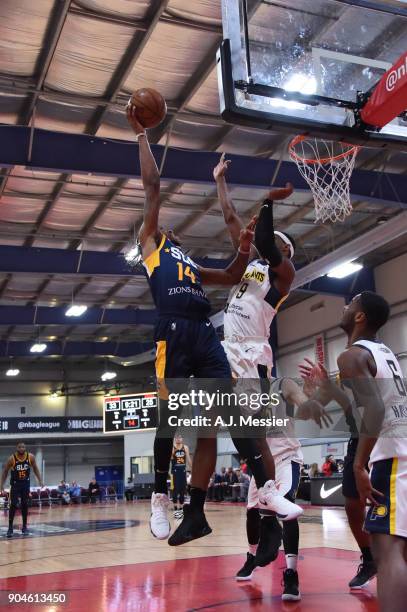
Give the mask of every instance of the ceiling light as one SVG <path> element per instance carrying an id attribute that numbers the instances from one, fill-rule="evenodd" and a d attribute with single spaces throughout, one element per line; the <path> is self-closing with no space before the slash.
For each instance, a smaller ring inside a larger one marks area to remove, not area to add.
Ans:
<path id="1" fill-rule="evenodd" d="M 104 381 L 112 380 L 112 379 L 116 378 L 117 374 L 116 372 L 110 371 L 105 371 L 101 376 L 101 380 Z"/>
<path id="2" fill-rule="evenodd" d="M 6 372 L 6 376 L 8 376 L 12 377 L 17 376 L 20 374 L 20 370 L 18 368 L 14 368 L 10 367 Z"/>
<path id="3" fill-rule="evenodd" d="M 45 351 L 47 347 L 47 344 L 39 342 L 35 342 L 30 348 L 30 352 L 33 353 L 41 353 Z"/>
<path id="4" fill-rule="evenodd" d="M 59 395 L 57 391 L 53 391 L 51 392 L 49 397 L 52 399 L 56 399 L 60 396 Z"/>
<path id="5" fill-rule="evenodd" d="M 364 267 L 360 264 L 352 262 L 354 261 L 350 261 L 339 265 L 333 268 L 328 272 L 327 276 L 331 278 L 335 278 L 340 279 L 344 278 L 362 269 Z"/>
<path id="6" fill-rule="evenodd" d="M 72 304 L 65 312 L 65 316 L 70 317 L 79 317 L 83 315 L 87 310 L 88 307 L 85 305 L 78 305 Z"/>
<path id="7" fill-rule="evenodd" d="M 126 261 L 130 264 L 135 266 L 136 265 L 140 263 L 141 263 L 142 259 L 141 247 L 139 243 L 137 241 L 136 244 L 126 252 L 124 256 Z"/>

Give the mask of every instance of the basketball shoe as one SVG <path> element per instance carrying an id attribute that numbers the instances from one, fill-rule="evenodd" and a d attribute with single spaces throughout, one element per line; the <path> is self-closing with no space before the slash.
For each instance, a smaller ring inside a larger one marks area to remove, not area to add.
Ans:
<path id="1" fill-rule="evenodd" d="M 276 514 L 278 518 L 284 521 L 289 521 L 298 517 L 303 513 L 303 509 L 299 506 L 291 502 L 279 493 L 275 483 L 272 479 L 266 482 L 264 486 L 259 489 L 258 494 L 259 502 L 257 507 L 261 510 L 273 510 Z"/>
<path id="2" fill-rule="evenodd" d="M 168 507 L 170 502 L 167 494 L 160 493 L 152 493 L 151 504 L 150 529 L 152 534 L 158 539 L 167 539 L 170 533 L 170 524 L 168 518 Z"/>

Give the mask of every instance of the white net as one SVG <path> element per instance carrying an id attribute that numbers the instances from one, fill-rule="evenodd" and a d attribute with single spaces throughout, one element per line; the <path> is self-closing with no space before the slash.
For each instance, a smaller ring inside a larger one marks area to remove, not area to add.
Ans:
<path id="1" fill-rule="evenodd" d="M 289 149 L 290 157 L 296 164 L 301 174 L 308 184 L 313 194 L 315 206 L 315 221 L 327 222 L 343 221 L 353 211 L 350 199 L 350 178 L 354 167 L 356 156 L 360 147 L 345 143 L 298 136 L 290 144 Z"/>

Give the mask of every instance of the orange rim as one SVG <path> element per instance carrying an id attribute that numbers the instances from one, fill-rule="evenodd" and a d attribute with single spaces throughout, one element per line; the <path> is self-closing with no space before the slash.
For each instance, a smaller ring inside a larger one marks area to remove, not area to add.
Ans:
<path id="1" fill-rule="evenodd" d="M 291 141 L 289 145 L 289 149 L 290 157 L 296 161 L 300 161 L 307 164 L 315 164 L 319 163 L 324 164 L 342 159 L 359 151 L 361 147 L 357 145 L 352 145 L 343 141 L 342 144 L 348 146 L 349 149 L 335 156 L 331 156 L 323 158 L 317 159 L 309 158 L 305 158 L 299 155 L 295 152 L 294 147 L 299 143 L 307 139 L 307 137 L 303 135 L 298 135 Z"/>

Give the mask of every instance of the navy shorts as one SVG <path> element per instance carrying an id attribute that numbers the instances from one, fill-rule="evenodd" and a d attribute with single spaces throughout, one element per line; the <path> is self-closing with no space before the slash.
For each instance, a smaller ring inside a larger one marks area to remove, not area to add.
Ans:
<path id="1" fill-rule="evenodd" d="M 20 499 L 23 505 L 28 503 L 29 499 L 30 491 L 30 482 L 21 482 L 19 483 L 15 483 L 11 484 L 10 489 L 10 503 L 15 506 L 17 505 Z"/>
<path id="2" fill-rule="evenodd" d="M 407 539 L 407 459 L 401 458 L 390 458 L 377 461 L 373 463 L 371 474 L 371 481 L 373 488 L 382 493 L 382 496 L 376 496 L 378 506 L 371 506 L 367 513 L 365 521 L 365 530 L 373 534 L 377 533 L 397 536 Z"/>
<path id="3" fill-rule="evenodd" d="M 155 340 L 157 348 L 156 359 L 156 375 L 158 380 L 177 379 L 185 379 L 191 376 L 206 379 L 214 379 L 231 378 L 231 370 L 224 350 L 211 322 L 207 320 L 192 320 L 184 318 L 170 317 L 172 318 L 160 318 L 155 328 Z"/>

